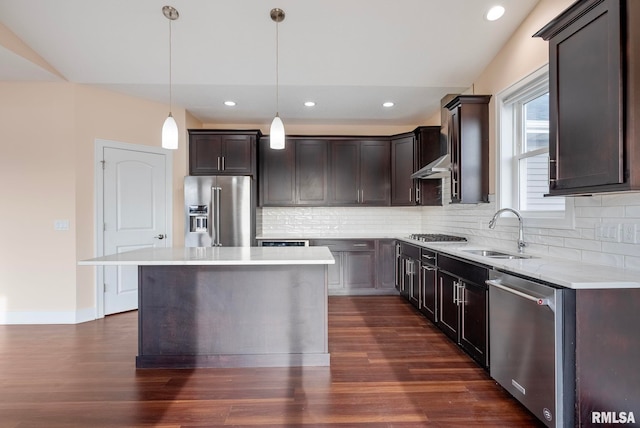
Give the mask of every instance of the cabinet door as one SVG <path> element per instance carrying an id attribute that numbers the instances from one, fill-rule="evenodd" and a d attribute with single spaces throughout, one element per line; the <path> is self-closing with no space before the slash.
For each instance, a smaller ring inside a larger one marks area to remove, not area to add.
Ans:
<path id="1" fill-rule="evenodd" d="M 402 294 L 404 275 L 404 260 L 401 256 L 401 247 L 400 243 L 396 242 L 395 249 L 395 287 L 398 292 Z"/>
<path id="2" fill-rule="evenodd" d="M 395 241 L 391 240 L 377 240 L 377 259 L 376 263 L 377 267 L 376 282 L 376 288 L 381 289 L 394 289 L 396 282 L 396 248 Z"/>
<path id="3" fill-rule="evenodd" d="M 443 155 L 448 153 L 445 138 L 441 133 L 439 126 L 426 126 L 417 128 L 416 132 L 417 140 L 418 162 L 415 169 L 419 169 Z M 419 193 L 418 204 L 424 206 L 442 206 L 442 186 L 443 180 L 438 179 L 414 180 L 415 185 L 419 187 Z"/>
<path id="4" fill-rule="evenodd" d="M 464 349 L 477 361 L 482 365 L 486 367 L 488 363 L 487 352 L 487 291 L 486 287 L 468 282 L 464 282 L 460 292 L 460 345 Z"/>
<path id="5" fill-rule="evenodd" d="M 408 259 L 408 299 L 415 307 L 419 309 L 421 304 L 421 293 L 419 280 L 420 264 L 419 260 L 412 259 Z"/>
<path id="6" fill-rule="evenodd" d="M 250 175 L 254 174 L 253 161 L 255 150 L 255 138 L 247 135 L 222 135 L 222 173 L 230 175 Z"/>
<path id="7" fill-rule="evenodd" d="M 259 197 L 260 206 L 289 206 L 295 204 L 295 145 L 288 140 L 284 150 L 273 150 L 269 148 L 269 140 L 266 138 L 260 140 L 260 169 L 259 184 L 260 188 Z"/>
<path id="8" fill-rule="evenodd" d="M 414 192 L 414 183 L 410 176 L 414 171 L 414 149 L 415 137 L 413 135 L 391 140 L 391 205 L 415 205 Z"/>
<path id="9" fill-rule="evenodd" d="M 360 146 L 358 141 L 334 141 L 330 143 L 331 163 L 331 196 L 330 203 L 333 205 L 357 205 L 360 201 L 360 183 L 359 179 L 360 163 Z"/>
<path id="10" fill-rule="evenodd" d="M 326 205 L 328 201 L 328 148 L 326 140 L 297 140 L 295 146 L 295 152 L 296 160 L 295 164 L 296 184 L 296 198 L 297 204 L 304 205 Z"/>
<path id="11" fill-rule="evenodd" d="M 365 288 L 375 288 L 375 252 L 371 251 L 357 251 L 353 252 L 344 252 L 344 285 L 347 289 L 352 288 L 362 289 Z"/>
<path id="12" fill-rule="evenodd" d="M 360 177 L 359 181 L 360 199 L 360 204 L 369 205 L 390 205 L 390 150 L 388 141 L 362 141 L 360 144 Z"/>
<path id="13" fill-rule="evenodd" d="M 439 297 L 438 318 L 438 325 L 444 333 L 458 343 L 458 335 L 459 317 L 457 300 L 458 290 L 458 279 L 443 272 L 438 272 L 438 293 Z"/>
<path id="14" fill-rule="evenodd" d="M 427 318 L 433 322 L 436 322 L 437 286 L 436 268 L 427 264 L 421 264 L 420 276 L 421 298 L 422 299 L 420 310 Z"/>
<path id="15" fill-rule="evenodd" d="M 586 13 L 549 41 L 550 57 L 550 194 L 566 194 L 568 189 L 584 187 L 624 183 L 623 151 L 624 139 L 623 114 L 623 79 L 621 54 L 624 50 L 621 41 L 620 1 L 604 1 Z"/>
<path id="16" fill-rule="evenodd" d="M 219 174 L 222 169 L 222 135 L 197 135 L 190 135 L 189 142 L 189 167 L 190 175 L 212 175 Z"/>
<path id="17" fill-rule="evenodd" d="M 451 202 L 454 203 L 460 202 L 460 141 L 459 137 L 460 131 L 460 116 L 459 108 L 455 108 L 449 112 L 448 128 L 448 143 L 450 152 L 451 168 Z"/>
<path id="18" fill-rule="evenodd" d="M 452 203 L 474 203 L 488 202 L 489 184 L 489 109 L 490 95 L 460 95 L 445 106 L 450 110 L 448 124 L 449 128 L 448 133 L 451 161 L 451 195 Z"/>

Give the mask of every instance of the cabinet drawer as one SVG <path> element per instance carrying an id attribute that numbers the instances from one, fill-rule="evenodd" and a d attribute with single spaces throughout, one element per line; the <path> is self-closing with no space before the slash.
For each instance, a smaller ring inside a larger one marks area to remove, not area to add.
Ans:
<path id="1" fill-rule="evenodd" d="M 400 250 L 401 254 L 415 260 L 420 260 L 421 250 L 421 248 L 407 243 L 401 243 L 401 248 Z"/>
<path id="2" fill-rule="evenodd" d="M 436 265 L 436 252 L 426 249 L 422 248 L 421 251 L 421 255 L 420 259 L 422 263 L 426 263 L 432 265 Z"/>
<path id="3" fill-rule="evenodd" d="M 464 280 L 486 287 L 485 282 L 488 278 L 489 269 L 485 266 L 475 264 L 442 254 L 438 254 L 438 268 L 454 275 Z"/>
<path id="4" fill-rule="evenodd" d="M 328 247 L 332 251 L 375 251 L 375 240 L 361 240 L 339 239 L 318 239 L 310 241 L 310 245 L 317 246 L 324 246 Z"/>

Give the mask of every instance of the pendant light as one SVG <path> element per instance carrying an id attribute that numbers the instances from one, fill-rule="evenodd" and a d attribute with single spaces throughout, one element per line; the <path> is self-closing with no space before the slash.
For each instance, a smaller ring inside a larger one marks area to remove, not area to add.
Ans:
<path id="1" fill-rule="evenodd" d="M 172 75 L 171 71 L 172 59 L 171 55 L 172 51 L 171 40 L 172 42 L 171 26 L 171 22 L 179 18 L 179 12 L 172 6 L 164 6 L 162 9 L 164 15 L 169 21 L 169 102 L 169 114 L 162 127 L 162 147 L 166 149 L 178 149 L 178 129 L 177 124 L 171 113 L 172 103 Z"/>
<path id="2" fill-rule="evenodd" d="M 279 116 L 279 43 L 278 24 L 285 19 L 285 14 L 283 10 L 278 8 L 275 8 L 270 11 L 270 16 L 273 21 L 276 22 L 276 115 L 271 124 L 269 137 L 270 139 L 270 149 L 284 149 L 285 145 L 285 134 L 284 125 Z"/>

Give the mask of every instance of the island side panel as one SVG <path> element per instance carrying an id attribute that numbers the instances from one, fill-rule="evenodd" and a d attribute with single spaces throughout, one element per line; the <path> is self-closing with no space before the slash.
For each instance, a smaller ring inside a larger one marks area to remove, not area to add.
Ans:
<path id="1" fill-rule="evenodd" d="M 139 344 L 138 367 L 202 367 L 328 365 L 327 298 L 326 265 L 269 265 L 265 266 L 139 266 Z"/>

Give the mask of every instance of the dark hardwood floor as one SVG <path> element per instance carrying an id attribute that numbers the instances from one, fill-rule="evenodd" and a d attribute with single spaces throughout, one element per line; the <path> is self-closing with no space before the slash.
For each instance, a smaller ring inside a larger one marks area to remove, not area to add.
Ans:
<path id="1" fill-rule="evenodd" d="M 400 297 L 331 297 L 329 303 L 329 341 L 332 367 L 174 370 L 136 370 L 137 336 L 137 312 L 125 313 L 78 325 L 0 326 L 0 427 L 141 427 L 292 426 L 373 427 L 532 427 L 541 426 L 533 416 L 503 390 L 479 367 Z"/>

